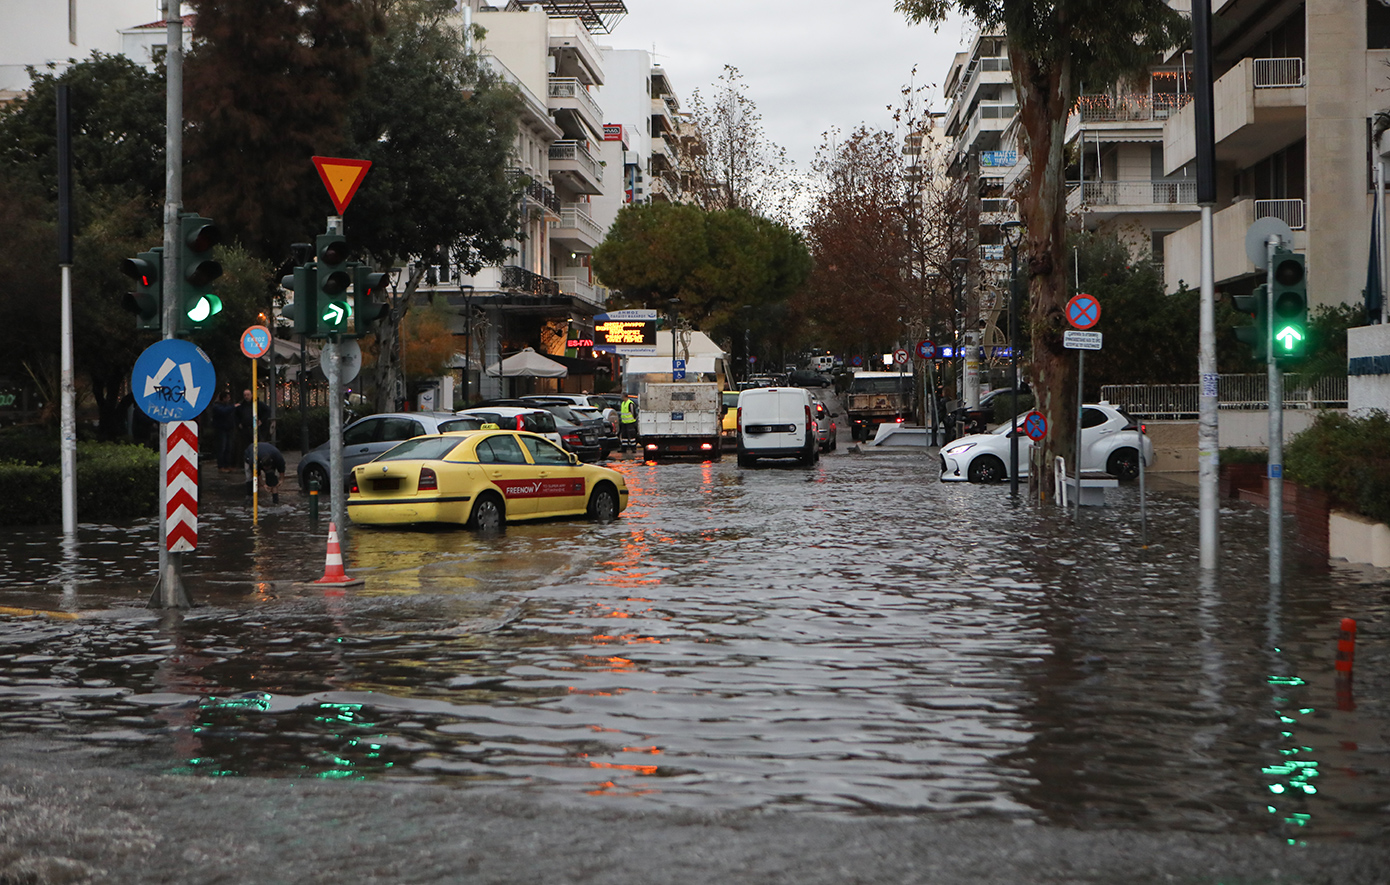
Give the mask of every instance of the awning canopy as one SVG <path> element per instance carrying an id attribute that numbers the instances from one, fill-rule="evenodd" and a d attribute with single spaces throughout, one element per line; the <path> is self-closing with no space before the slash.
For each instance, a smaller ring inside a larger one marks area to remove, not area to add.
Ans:
<path id="1" fill-rule="evenodd" d="M 629 357 L 626 363 L 626 373 L 631 374 L 652 374 L 671 373 L 673 365 L 671 356 L 651 356 Z M 686 361 L 685 372 L 697 374 L 716 373 L 716 357 L 712 355 L 700 355 L 692 354 Z"/>
<path id="2" fill-rule="evenodd" d="M 495 364 L 487 368 L 487 375 L 494 377 L 500 376 L 507 377 L 565 377 L 568 373 L 568 368 L 538 353 L 531 348 L 525 349 L 502 360 L 500 364 Z"/>

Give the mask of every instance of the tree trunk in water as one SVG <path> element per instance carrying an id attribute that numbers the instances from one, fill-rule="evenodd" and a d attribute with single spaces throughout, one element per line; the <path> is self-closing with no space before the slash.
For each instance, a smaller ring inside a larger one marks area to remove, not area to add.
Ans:
<path id="1" fill-rule="evenodd" d="M 1019 95 L 1019 118 L 1026 137 L 1025 150 L 1031 166 L 1020 206 L 1027 232 L 1028 318 L 1032 350 L 1032 387 L 1038 408 L 1047 418 L 1048 434 L 1034 449 L 1035 460 L 1030 471 L 1030 489 L 1055 494 L 1052 465 L 1059 454 L 1070 464 L 1075 455 L 1077 402 L 1075 356 L 1063 348 L 1063 332 L 1067 327 L 1064 308 L 1068 299 L 1068 276 L 1065 256 L 1066 208 L 1064 146 L 1067 117 L 1074 99 L 1069 54 L 1064 46 L 1050 59 L 1033 59 L 1009 47 L 1009 54 Z"/>
<path id="2" fill-rule="evenodd" d="M 416 272 L 408 280 L 403 293 L 390 298 L 390 309 L 379 323 L 375 332 L 378 350 L 373 376 L 375 390 L 374 395 L 375 410 L 379 413 L 397 410 L 396 390 L 402 369 L 400 364 L 397 340 L 403 332 L 402 327 L 410 305 L 424 275 Z"/>

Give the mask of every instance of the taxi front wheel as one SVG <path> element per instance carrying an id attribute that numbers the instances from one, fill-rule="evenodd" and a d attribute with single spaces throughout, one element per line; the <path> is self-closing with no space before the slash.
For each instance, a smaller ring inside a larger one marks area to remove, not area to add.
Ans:
<path id="1" fill-rule="evenodd" d="M 485 493 L 476 500 L 468 522 L 468 527 L 481 532 L 495 532 L 500 530 L 505 523 L 505 513 L 504 504 L 498 496 L 492 493 Z"/>
<path id="2" fill-rule="evenodd" d="M 605 485 L 596 489 L 591 496 L 588 507 L 588 515 L 592 520 L 603 523 L 612 522 L 618 516 L 618 499 L 616 491 L 610 486 Z"/>

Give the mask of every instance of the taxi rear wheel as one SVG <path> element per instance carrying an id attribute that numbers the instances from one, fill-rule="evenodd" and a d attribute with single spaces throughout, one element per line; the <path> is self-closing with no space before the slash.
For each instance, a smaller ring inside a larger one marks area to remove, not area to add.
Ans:
<path id="1" fill-rule="evenodd" d="M 505 525 L 505 506 L 503 502 L 497 495 L 490 493 L 484 493 L 475 502 L 468 523 L 468 527 L 481 532 L 497 532 Z"/>
<path id="2" fill-rule="evenodd" d="M 592 494 L 587 508 L 590 519 L 603 523 L 612 522 L 618 516 L 618 498 L 616 490 L 610 485 L 601 485 Z"/>

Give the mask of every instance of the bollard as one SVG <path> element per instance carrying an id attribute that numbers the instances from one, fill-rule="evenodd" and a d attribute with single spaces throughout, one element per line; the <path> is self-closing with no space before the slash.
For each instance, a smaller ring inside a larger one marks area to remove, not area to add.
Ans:
<path id="1" fill-rule="evenodd" d="M 1356 709 L 1352 693 L 1352 684 L 1356 630 L 1356 621 L 1351 618 L 1343 618 L 1341 622 L 1335 662 L 1335 687 L 1338 709 L 1348 711 Z"/>
<path id="2" fill-rule="evenodd" d="M 312 522 L 316 523 L 318 520 L 319 497 L 320 487 L 316 479 L 309 482 L 309 517 Z"/>

